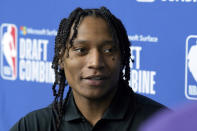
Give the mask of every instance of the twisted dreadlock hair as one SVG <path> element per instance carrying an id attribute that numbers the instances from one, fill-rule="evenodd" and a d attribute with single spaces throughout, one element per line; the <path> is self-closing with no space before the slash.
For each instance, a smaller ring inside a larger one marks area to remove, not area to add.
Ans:
<path id="1" fill-rule="evenodd" d="M 122 70 L 120 74 L 120 78 L 122 82 L 124 82 L 129 88 L 130 72 L 130 65 L 129 67 L 130 59 L 130 43 L 128 39 L 128 36 L 124 27 L 121 21 L 112 14 L 107 8 L 103 7 L 99 8 L 101 9 L 85 9 L 77 8 L 72 12 L 71 13 L 69 17 L 67 18 L 62 19 L 59 26 L 58 33 L 55 39 L 55 53 L 52 64 L 52 68 L 54 69 L 55 73 L 55 81 L 52 87 L 53 91 L 53 94 L 55 97 L 53 108 L 54 111 L 57 112 L 58 116 L 56 119 L 56 123 L 57 129 L 59 129 L 63 115 L 66 109 L 65 108 L 65 104 L 67 103 L 69 95 L 71 91 L 71 90 L 70 86 L 66 97 L 64 101 L 63 99 L 64 89 L 68 84 L 65 76 L 64 71 L 60 66 L 60 62 L 65 52 L 65 50 L 68 46 L 65 45 L 69 43 L 71 48 L 74 40 L 77 36 L 78 31 L 78 27 L 79 25 L 81 20 L 87 16 L 91 16 L 100 17 L 104 19 L 107 22 L 113 38 L 116 43 L 119 44 L 121 55 L 121 60 Z M 68 39 L 70 34 L 71 28 L 72 26 L 74 31 L 74 32 L 70 40 Z M 55 89 L 58 84 L 59 88 L 57 90 Z"/>

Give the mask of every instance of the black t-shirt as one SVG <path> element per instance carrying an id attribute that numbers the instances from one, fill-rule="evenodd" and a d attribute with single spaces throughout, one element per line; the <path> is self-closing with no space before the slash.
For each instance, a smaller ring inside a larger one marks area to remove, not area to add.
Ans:
<path id="1" fill-rule="evenodd" d="M 132 89 L 126 88 L 119 88 L 116 95 L 111 104 L 107 110 L 104 114 L 101 120 L 98 121 L 94 127 L 86 120 L 76 107 L 72 93 L 71 94 L 66 105 L 65 112 L 61 124 L 60 131 L 137 131 L 138 127 L 148 118 L 156 112 L 162 108 L 166 108 L 164 106 L 148 98 L 138 94 L 133 93 Z M 56 131 L 56 127 L 55 118 L 56 116 L 52 109 L 52 104 L 50 106 L 43 109 L 37 110 L 30 113 L 24 117 L 18 122 L 9 130 L 13 131 Z"/>

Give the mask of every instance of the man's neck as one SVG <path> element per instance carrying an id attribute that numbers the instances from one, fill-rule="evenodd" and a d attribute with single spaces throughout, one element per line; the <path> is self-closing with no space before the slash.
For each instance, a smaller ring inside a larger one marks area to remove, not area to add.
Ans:
<path id="1" fill-rule="evenodd" d="M 79 110 L 82 114 L 88 121 L 93 127 L 103 116 L 106 110 L 107 110 L 111 103 L 117 91 L 117 88 L 116 88 L 111 92 L 110 93 L 110 94 L 101 99 L 98 100 L 94 99 L 90 99 L 83 97 L 78 96 L 80 95 L 75 95 L 74 91 L 73 93 L 74 99 L 77 107 L 78 107 Z"/>

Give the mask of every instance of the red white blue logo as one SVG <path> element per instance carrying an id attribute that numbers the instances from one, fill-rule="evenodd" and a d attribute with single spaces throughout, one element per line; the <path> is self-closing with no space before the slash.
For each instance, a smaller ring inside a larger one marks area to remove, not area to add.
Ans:
<path id="1" fill-rule="evenodd" d="M 2 24 L 1 27 L 0 33 L 1 33 L 0 41 L 1 47 L 1 75 L 3 79 L 11 80 L 15 80 L 17 77 L 17 28 L 14 24 L 10 24 L 4 23 L 6 24 Z"/>

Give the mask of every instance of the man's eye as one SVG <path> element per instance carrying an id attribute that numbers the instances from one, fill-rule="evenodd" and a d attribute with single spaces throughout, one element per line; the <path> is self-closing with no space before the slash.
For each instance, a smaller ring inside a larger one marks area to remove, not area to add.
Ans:
<path id="1" fill-rule="evenodd" d="M 86 49 L 84 48 L 75 48 L 74 51 L 78 53 L 85 53 L 86 51 Z"/>
<path id="2" fill-rule="evenodd" d="M 111 48 L 107 49 L 104 49 L 104 53 L 112 53 L 113 49 Z"/>

